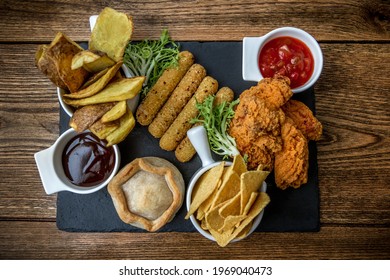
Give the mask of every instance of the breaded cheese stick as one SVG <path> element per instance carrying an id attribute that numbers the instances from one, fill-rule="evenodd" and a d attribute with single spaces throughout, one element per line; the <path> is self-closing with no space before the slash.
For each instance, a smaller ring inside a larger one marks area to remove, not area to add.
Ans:
<path id="1" fill-rule="evenodd" d="M 196 153 L 196 152 L 188 137 L 186 136 L 180 143 L 175 150 L 175 155 L 177 159 L 181 162 L 187 162 L 191 160 L 192 158 Z M 221 87 L 223 88 L 219 89 L 215 96 L 214 103 L 214 104 L 218 105 L 223 103 L 224 101 L 228 102 L 232 102 L 234 98 L 234 94 L 232 90 L 230 88 L 226 87 Z M 192 126 L 193 127 L 201 125 L 203 125 L 201 123 L 197 123 Z"/>
<path id="2" fill-rule="evenodd" d="M 191 119 L 195 118 L 199 112 L 196 106 L 197 101 L 201 103 L 210 95 L 214 95 L 218 89 L 218 82 L 213 78 L 207 75 L 202 81 L 199 86 L 195 93 L 176 118 L 168 129 L 160 139 L 160 147 L 165 150 L 170 151 L 174 150 L 178 145 L 182 139 L 186 136 L 187 131 L 191 128 L 192 124 L 190 123 Z"/>
<path id="3" fill-rule="evenodd" d="M 158 112 L 167 100 L 177 85 L 194 62 L 194 58 L 193 54 L 187 51 L 183 51 L 179 53 L 178 66 L 169 68 L 165 70 L 161 76 L 147 94 L 139 106 L 136 112 L 136 116 L 137 120 L 141 125 L 145 126 L 150 124 Z"/>
<path id="4" fill-rule="evenodd" d="M 193 64 L 184 76 L 180 82 L 174 90 L 172 94 L 149 126 L 148 129 L 151 134 L 156 138 L 161 138 L 166 131 L 190 99 L 206 75 L 206 71 L 204 67 L 199 64 Z"/>

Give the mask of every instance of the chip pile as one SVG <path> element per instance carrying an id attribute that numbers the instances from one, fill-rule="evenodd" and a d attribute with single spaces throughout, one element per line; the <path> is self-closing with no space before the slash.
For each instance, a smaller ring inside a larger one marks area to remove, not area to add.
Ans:
<path id="1" fill-rule="evenodd" d="M 196 183 L 193 190 L 190 208 L 185 218 L 187 219 L 192 215 L 194 215 L 203 229 L 210 232 L 220 247 L 224 247 L 229 244 L 232 240 L 245 238 L 252 227 L 253 221 L 261 212 L 270 201 L 269 197 L 265 192 L 261 192 L 261 187 L 269 172 L 260 170 L 248 171 L 243 158 L 239 155 L 235 156 L 231 166 L 225 167 L 224 161 L 212 168 L 203 174 Z"/>

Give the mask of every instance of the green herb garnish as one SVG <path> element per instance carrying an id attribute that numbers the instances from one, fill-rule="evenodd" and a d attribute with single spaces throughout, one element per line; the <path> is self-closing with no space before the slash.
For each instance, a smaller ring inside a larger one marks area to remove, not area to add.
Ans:
<path id="1" fill-rule="evenodd" d="M 197 102 L 196 106 L 199 111 L 199 114 L 197 118 L 191 120 L 191 123 L 195 123 L 199 122 L 203 124 L 207 132 L 209 144 L 212 151 L 219 155 L 223 155 L 225 157 L 223 158 L 232 157 L 240 153 L 237 149 L 235 139 L 229 135 L 227 131 L 231 120 L 234 116 L 234 106 L 239 103 L 239 98 L 231 102 L 224 102 L 218 105 L 214 105 L 214 100 L 215 96 L 208 96 L 202 104 Z"/>
<path id="2" fill-rule="evenodd" d="M 128 68 L 130 72 L 133 76 L 146 76 L 142 93 L 143 97 L 152 88 L 165 69 L 178 65 L 179 45 L 169 38 L 168 30 L 164 29 L 160 37 L 160 40 L 144 40 L 138 43 L 130 42 L 126 48 L 124 55 L 124 63 Z"/>

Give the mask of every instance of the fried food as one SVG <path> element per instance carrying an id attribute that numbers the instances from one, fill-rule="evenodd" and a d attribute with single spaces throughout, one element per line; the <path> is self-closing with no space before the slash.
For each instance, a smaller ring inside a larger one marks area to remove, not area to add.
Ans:
<path id="1" fill-rule="evenodd" d="M 139 123 L 144 126 L 148 125 L 151 123 L 158 112 L 168 99 L 177 85 L 183 77 L 194 62 L 194 58 L 193 54 L 187 51 L 183 51 L 179 53 L 178 66 L 166 69 L 151 89 L 138 107 L 136 114 L 136 118 Z"/>
<path id="2" fill-rule="evenodd" d="M 124 99 L 124 101 L 117 102 L 117 104 L 108 111 L 102 116 L 101 121 L 104 123 L 111 122 L 118 119 L 123 116 L 126 112 L 127 108 L 127 103 Z"/>
<path id="3" fill-rule="evenodd" d="M 297 188 L 306 183 L 308 178 L 308 159 L 309 153 L 307 140 L 291 119 L 287 118 L 282 127 L 281 134 L 283 142 L 283 149 L 275 154 L 275 181 L 277 186 L 282 189 L 285 189 L 290 186 L 296 188 Z"/>
<path id="4" fill-rule="evenodd" d="M 77 99 L 86 98 L 94 95 L 102 90 L 112 79 L 116 74 L 122 65 L 122 61 L 120 61 L 116 63 L 116 64 L 109 68 L 107 72 L 96 81 L 87 87 L 80 90 L 76 92 L 74 92 L 70 94 L 64 94 L 63 97 L 68 98 L 73 98 Z"/>
<path id="5" fill-rule="evenodd" d="M 291 97 L 292 93 L 291 90 L 287 90 L 288 84 L 285 79 L 262 79 L 258 84 L 243 92 L 240 96 L 240 102 L 235 111 L 235 115 L 230 126 L 229 134 L 235 138 L 238 150 L 244 155 L 248 156 L 248 169 L 257 169 L 259 165 L 265 170 L 271 171 L 273 167 L 274 154 L 282 149 L 282 140 L 280 136 L 281 127 L 285 119 L 285 115 L 279 107 L 282 106 L 284 101 Z"/>
<path id="6" fill-rule="evenodd" d="M 73 99 L 62 97 L 65 103 L 75 107 L 85 106 L 86 105 L 103 103 L 110 102 L 121 101 L 134 98 L 140 91 L 142 87 L 145 77 L 135 77 L 133 78 L 127 78 L 117 81 L 110 83 L 102 90 L 96 94 L 92 96 L 80 99 Z"/>
<path id="7" fill-rule="evenodd" d="M 156 138 L 161 138 L 166 131 L 190 99 L 197 89 L 203 79 L 206 75 L 206 71 L 202 65 L 198 64 L 193 64 L 177 86 L 165 104 L 159 112 L 148 128 L 149 132 Z"/>
<path id="8" fill-rule="evenodd" d="M 119 127 L 106 136 L 107 143 L 107 147 L 117 144 L 124 140 L 130 132 L 131 132 L 135 125 L 135 119 L 130 109 L 128 107 L 126 111 L 126 112 L 119 120 Z"/>
<path id="9" fill-rule="evenodd" d="M 195 93 L 183 109 L 164 134 L 160 140 L 160 147 L 165 150 L 170 151 L 175 150 L 178 145 L 182 139 L 186 136 L 187 131 L 191 128 L 192 124 L 189 122 L 198 115 L 199 111 L 196 107 L 196 103 L 198 102 L 202 103 L 208 95 L 213 95 L 217 92 L 218 88 L 218 82 L 213 78 L 207 75 L 202 81 L 199 86 Z"/>
<path id="10" fill-rule="evenodd" d="M 299 101 L 290 99 L 282 108 L 286 116 L 292 119 L 296 126 L 303 134 L 308 140 L 312 140 L 317 141 L 319 140 L 322 134 L 322 125 L 314 115 L 312 111 L 303 103 Z"/>
<path id="11" fill-rule="evenodd" d="M 203 229 L 209 232 L 215 239 L 219 246 L 224 247 L 235 238 L 244 238 L 249 231 L 248 227 L 266 206 L 270 201 L 269 196 L 261 190 L 264 181 L 269 174 L 268 172 L 258 170 L 249 172 L 241 155 L 235 155 L 232 165 L 225 167 L 223 162 L 205 172 L 194 185 L 191 195 L 191 200 L 186 217 L 187 220 L 192 215 L 194 215 Z"/>
<path id="12" fill-rule="evenodd" d="M 116 11 L 111 8 L 107 7 L 102 10 L 97 19 L 90 38 L 89 45 L 89 49 L 93 51 L 99 51 L 107 54 L 109 58 L 110 58 L 116 62 L 120 61 L 123 57 L 125 49 L 131 38 L 133 30 L 133 22 L 131 17 L 123 13 Z"/>
<path id="13" fill-rule="evenodd" d="M 35 58 L 36 66 L 57 86 L 71 92 L 77 91 L 83 84 L 88 77 L 89 73 L 83 68 L 72 70 L 71 67 L 73 56 L 82 51 L 83 49 L 76 43 L 59 31 L 49 46 L 43 45 L 38 48 Z"/>
<path id="14" fill-rule="evenodd" d="M 196 151 L 191 143 L 191 142 L 187 136 L 185 136 L 183 140 L 180 143 L 175 150 L 175 155 L 177 159 L 181 162 L 187 162 L 192 159 L 192 158 L 196 153 Z M 226 87 L 221 87 L 218 91 L 215 96 L 215 100 L 214 101 L 216 105 L 220 104 L 224 102 L 230 102 L 232 101 L 234 97 L 234 93 L 233 92 L 230 88 Z M 197 123 L 192 126 L 193 127 L 197 126 L 202 124 L 201 123 Z"/>
<path id="15" fill-rule="evenodd" d="M 264 100 L 269 108 L 274 110 L 278 109 L 282 106 L 292 97 L 293 93 L 290 87 L 290 81 L 287 77 L 283 76 L 278 76 L 278 75 L 272 78 L 267 78 L 263 79 L 258 83 L 256 91 L 260 96 L 260 98 Z"/>
<path id="16" fill-rule="evenodd" d="M 114 107 L 115 103 L 107 103 L 88 105 L 80 108 L 75 111 L 70 120 L 69 125 L 75 130 L 80 133 L 86 130 L 107 112 Z"/>

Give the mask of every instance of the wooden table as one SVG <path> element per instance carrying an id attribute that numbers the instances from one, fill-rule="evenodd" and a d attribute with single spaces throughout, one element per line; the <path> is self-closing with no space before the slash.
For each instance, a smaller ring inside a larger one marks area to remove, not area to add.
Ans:
<path id="1" fill-rule="evenodd" d="M 49 1 L 14 1 L 0 0 L 0 7 L 0 259 L 260 259 L 390 259 L 390 110 L 390 3 L 384 0 L 356 1 L 279 1 L 170 1 Z M 240 41 L 245 36 L 260 36 L 280 26 L 296 26 L 309 32 L 318 40 L 323 50 L 325 62 L 323 72 L 315 88 L 317 116 L 324 126 L 324 134 L 318 144 L 321 231 L 313 233 L 256 233 L 243 241 L 221 248 L 195 233 L 72 233 L 59 231 L 56 226 L 56 195 L 48 196 L 44 192 L 33 157 L 34 153 L 50 146 L 59 135 L 59 105 L 53 84 L 37 70 L 34 64 L 34 55 L 38 44 L 50 42 L 57 31 L 62 31 L 75 41 L 87 41 L 90 33 L 88 19 L 90 15 L 99 13 L 107 5 L 133 15 L 135 27 L 133 39 L 158 38 L 162 29 L 167 27 L 175 41 Z"/>

